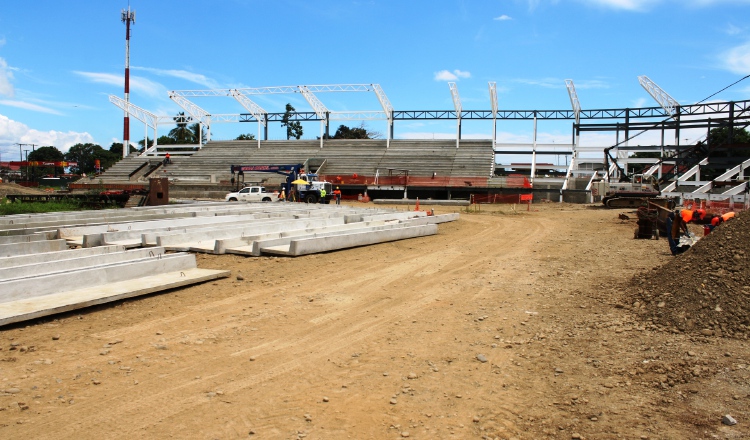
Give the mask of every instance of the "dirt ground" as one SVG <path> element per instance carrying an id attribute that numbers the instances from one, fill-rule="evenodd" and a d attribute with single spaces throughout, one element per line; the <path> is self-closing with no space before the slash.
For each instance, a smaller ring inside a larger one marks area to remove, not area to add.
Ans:
<path id="1" fill-rule="evenodd" d="M 2 182 L 0 185 L 0 199 L 4 198 L 9 194 L 46 194 L 46 192 L 37 188 L 29 188 L 13 183 L 8 183 Z"/>
<path id="2" fill-rule="evenodd" d="M 634 240 L 635 216 L 625 211 L 554 203 L 526 206 L 481 206 L 481 211 L 461 212 L 460 220 L 440 225 L 436 236 L 296 258 L 256 258 L 198 255 L 199 267 L 232 270 L 230 278 L 0 329 L 0 438 L 67 439 L 137 438 L 254 439 L 737 439 L 750 437 L 750 355 L 746 338 L 700 335 L 660 325 L 642 312 L 638 281 L 682 257 L 671 257 L 666 240 Z M 436 213 L 457 212 L 459 208 L 434 207 Z M 726 414 L 738 422 L 732 426 L 721 423 Z M 631 220 L 617 218 L 624 211 Z"/>

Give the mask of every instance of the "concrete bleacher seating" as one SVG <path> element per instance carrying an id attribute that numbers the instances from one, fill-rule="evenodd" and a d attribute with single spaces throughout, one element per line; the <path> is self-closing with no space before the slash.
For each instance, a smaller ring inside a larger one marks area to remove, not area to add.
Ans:
<path id="1" fill-rule="evenodd" d="M 371 140 L 326 140 L 321 148 L 320 140 L 260 141 L 260 148 L 257 141 L 212 141 L 190 156 L 172 157 L 172 164 L 153 171 L 149 177 L 166 177 L 178 184 L 226 184 L 231 178 L 230 165 L 303 164 L 323 163 L 322 168 L 309 170 L 328 176 L 368 176 L 370 184 L 374 175 L 387 176 L 390 170 L 408 170 L 409 177 L 476 178 L 489 178 L 492 172 L 494 154 L 491 140 L 462 140 L 457 149 L 455 140 L 390 140 L 375 139 Z M 131 156 L 122 160 L 99 177 L 106 182 L 138 179 L 140 170 L 148 168 L 147 162 L 152 159 Z M 245 173 L 244 183 L 256 183 L 272 186 L 278 185 L 284 180 L 283 176 L 270 173 Z M 393 171 L 393 175 L 398 175 L 401 171 Z"/>

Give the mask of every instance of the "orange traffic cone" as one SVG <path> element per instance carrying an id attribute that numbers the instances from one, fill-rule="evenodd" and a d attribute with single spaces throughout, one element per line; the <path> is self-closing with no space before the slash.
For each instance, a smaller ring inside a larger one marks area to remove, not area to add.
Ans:
<path id="1" fill-rule="evenodd" d="M 417 198 L 416 201 L 415 211 L 419 211 L 420 209 L 419 198 Z"/>

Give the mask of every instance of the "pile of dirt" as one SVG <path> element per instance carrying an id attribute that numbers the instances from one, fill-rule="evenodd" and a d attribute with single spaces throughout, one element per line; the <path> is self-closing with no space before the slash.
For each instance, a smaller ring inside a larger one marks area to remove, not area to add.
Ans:
<path id="1" fill-rule="evenodd" d="M 666 330 L 705 336 L 715 336 L 747 339 L 750 334 L 750 265 L 747 260 L 750 249 L 750 214 L 745 213 L 717 227 L 707 236 L 702 238 L 688 251 L 675 257 L 668 263 L 649 272 L 635 276 L 629 285 L 624 287 L 626 292 L 634 292 L 630 300 L 633 308 L 641 317 Z"/>
<path id="2" fill-rule="evenodd" d="M 45 194 L 46 192 L 42 190 L 35 188 L 30 188 L 26 187 L 13 183 L 0 183 L 0 199 L 4 198 L 10 194 Z"/>

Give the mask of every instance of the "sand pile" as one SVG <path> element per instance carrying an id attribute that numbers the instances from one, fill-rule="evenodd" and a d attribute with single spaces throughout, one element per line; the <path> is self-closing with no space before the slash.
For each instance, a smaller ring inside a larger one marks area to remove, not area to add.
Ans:
<path id="1" fill-rule="evenodd" d="M 627 292 L 632 292 L 629 300 L 634 310 L 645 319 L 665 329 L 707 336 L 717 336 L 747 339 L 750 332 L 750 262 L 747 257 L 750 250 L 750 214 L 744 213 L 714 229 L 712 233 L 703 238 L 685 253 L 672 258 L 670 262 L 652 271 L 634 277 L 630 285 L 624 286 Z"/>

